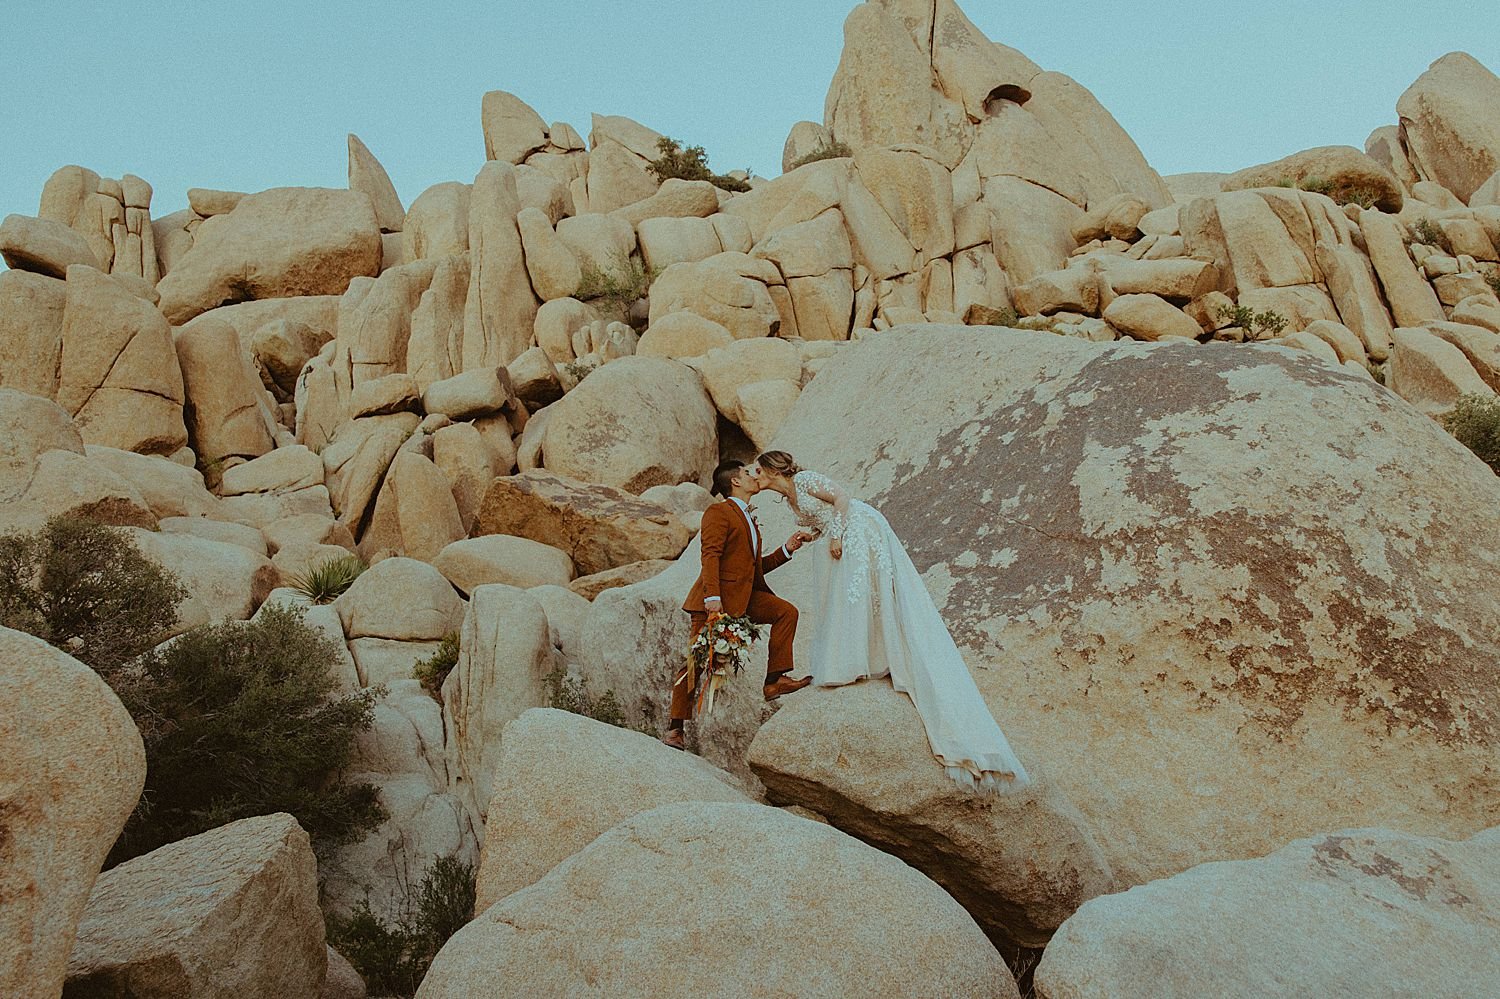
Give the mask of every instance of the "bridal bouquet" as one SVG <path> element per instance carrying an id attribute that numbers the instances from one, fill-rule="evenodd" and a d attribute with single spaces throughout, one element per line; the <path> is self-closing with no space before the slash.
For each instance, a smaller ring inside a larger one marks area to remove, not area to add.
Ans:
<path id="1" fill-rule="evenodd" d="M 742 672 L 749 658 L 750 646 L 766 632 L 767 626 L 754 623 L 746 616 L 732 616 L 720 613 L 710 615 L 704 627 L 693 641 L 689 654 L 693 667 L 703 671 L 698 698 L 694 714 L 698 716 L 711 712 L 716 691 L 726 682 L 730 669 L 736 674 Z"/>

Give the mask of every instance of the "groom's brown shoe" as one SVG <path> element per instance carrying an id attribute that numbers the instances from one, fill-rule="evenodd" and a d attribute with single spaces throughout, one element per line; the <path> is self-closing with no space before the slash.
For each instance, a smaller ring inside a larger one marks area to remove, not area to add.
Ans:
<path id="1" fill-rule="evenodd" d="M 683 730 L 679 729 L 671 729 L 660 741 L 666 746 L 676 749 L 685 751 L 685 736 Z"/>
<path id="2" fill-rule="evenodd" d="M 765 699 L 769 701 L 774 700 L 782 696 L 803 689 L 812 683 L 811 677 L 805 677 L 798 679 L 793 679 L 784 674 L 779 676 L 764 686 Z"/>

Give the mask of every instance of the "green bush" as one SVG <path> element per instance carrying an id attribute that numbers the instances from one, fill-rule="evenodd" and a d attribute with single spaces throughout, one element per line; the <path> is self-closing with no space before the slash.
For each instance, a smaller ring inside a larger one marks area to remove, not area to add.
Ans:
<path id="1" fill-rule="evenodd" d="M 1500 399 L 1474 394 L 1468 394 L 1460 397 L 1454 409 L 1443 418 L 1444 426 L 1453 437 L 1468 448 L 1500 475 Z"/>
<path id="2" fill-rule="evenodd" d="M 707 181 L 724 190 L 732 192 L 745 192 L 751 190 L 747 182 L 713 173 L 708 166 L 706 153 L 702 146 L 691 146 L 683 148 L 678 140 L 662 137 L 657 145 L 660 156 L 649 163 L 649 169 L 659 180 L 678 179 L 697 181 Z"/>
<path id="3" fill-rule="evenodd" d="M 348 590 L 353 583 L 367 568 L 365 562 L 356 555 L 351 554 L 327 559 L 307 572 L 293 577 L 290 584 L 293 589 L 320 605 L 329 603 Z"/>
<path id="4" fill-rule="evenodd" d="M 407 998 L 414 996 L 433 959 L 444 944 L 471 919 L 476 900 L 475 869 L 450 856 L 435 860 L 413 897 L 407 899 L 406 914 L 395 926 L 388 925 L 362 901 L 349 918 L 328 920 L 329 943 L 347 958 L 364 979 L 371 995 L 390 995 Z"/>
<path id="5" fill-rule="evenodd" d="M 1440 227 L 1429 218 L 1424 217 L 1412 225 L 1411 232 L 1416 241 L 1431 246 L 1437 247 L 1445 253 L 1451 254 L 1451 244 L 1447 236 Z"/>
<path id="6" fill-rule="evenodd" d="M 608 690 L 598 697 L 593 696 L 582 679 L 569 675 L 566 669 L 560 667 L 549 674 L 545 679 L 550 707 L 582 715 L 610 725 L 654 735 L 654 731 L 644 726 L 637 728 L 627 724 L 622 707 L 613 691 Z"/>
<path id="7" fill-rule="evenodd" d="M 1252 338 L 1273 337 L 1279 335 L 1288 325 L 1288 319 L 1273 310 L 1266 310 L 1258 313 L 1246 306 L 1221 306 L 1218 310 L 1219 317 L 1229 321 L 1231 325 L 1243 328 Z"/>
<path id="8" fill-rule="evenodd" d="M 155 646 L 178 622 L 177 606 L 187 594 L 176 576 L 142 554 L 132 539 L 119 531 L 84 520 L 56 516 L 36 533 L 0 537 L 0 625 L 32 634 L 69 653 L 110 679 L 123 665 Z"/>
<path id="9" fill-rule="evenodd" d="M 845 158 L 853 156 L 853 151 L 847 144 L 836 140 L 818 145 L 818 147 L 792 162 L 786 173 L 808 164 L 836 158 Z"/>
<path id="10" fill-rule="evenodd" d="M 111 865 L 236 819 L 282 811 L 293 814 L 319 847 L 354 841 L 385 818 L 373 785 L 348 782 L 339 775 L 352 756 L 357 734 L 370 728 L 374 701 L 384 690 L 378 687 L 331 700 L 338 652 L 334 641 L 304 622 L 302 609 L 273 605 L 249 622 L 229 622 L 194 629 L 144 655 L 131 669 L 131 680 L 115 687 L 141 731 L 147 755 L 147 779 L 141 800 L 110 856 Z"/>
<path id="11" fill-rule="evenodd" d="M 458 636 L 452 632 L 443 637 L 438 649 L 431 657 L 417 662 L 414 667 L 413 675 L 427 691 L 435 696 L 440 696 L 442 685 L 457 663 L 460 648 Z"/>
<path id="12" fill-rule="evenodd" d="M 659 275 L 659 271 L 646 268 L 640 259 L 632 256 L 617 258 L 609 273 L 604 272 L 590 262 L 583 263 L 581 267 L 582 279 L 574 297 L 582 301 L 601 302 L 612 305 L 623 310 L 647 295 L 651 286 Z"/>

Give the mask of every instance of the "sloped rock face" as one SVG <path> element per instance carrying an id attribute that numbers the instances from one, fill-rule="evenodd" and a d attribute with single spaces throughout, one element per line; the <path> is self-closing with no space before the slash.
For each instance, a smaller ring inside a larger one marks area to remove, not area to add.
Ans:
<path id="1" fill-rule="evenodd" d="M 1454 51 L 1435 61 L 1398 100 L 1397 111 L 1401 121 L 1400 132 L 1414 166 L 1423 179 L 1436 181 L 1464 202 L 1500 167 L 1500 113 L 1496 109 L 1500 94 L 1500 80 L 1470 55 Z"/>
<path id="2" fill-rule="evenodd" d="M 552 997 L 598 994 L 624 997 L 678 995 L 839 997 L 870 994 L 940 997 L 1016 997 L 1016 986 L 999 955 L 954 900 L 911 868 L 825 825 L 756 804 L 692 802 L 666 805 L 619 823 L 538 882 L 492 906 L 452 938 L 439 954 L 417 994 L 424 999 L 476 999 L 516 995 L 519 986 L 529 995 Z"/>
<path id="3" fill-rule="evenodd" d="M 1387 995 L 1478 996 L 1494 991 L 1496 950 L 1500 942 L 1500 830 L 1496 827 L 1460 843 L 1375 829 L 1348 830 L 1298 841 L 1264 858 L 1202 865 L 1176 876 L 1089 903 L 1062 928 L 1049 947 L 1036 973 L 1037 993 L 1047 999 L 1083 999 L 1135 995 L 1247 999 L 1295 990 L 1304 995 Z"/>
<path id="4" fill-rule="evenodd" d="M 990 706 L 1028 770 L 1058 787 L 1089 820 L 1119 887 L 1175 873 L 1203 861 L 1263 854 L 1296 837 L 1356 822 L 1459 837 L 1496 823 L 1500 799 L 1494 760 L 1500 736 L 1500 603 L 1494 600 L 1500 526 L 1471 514 L 1500 503 L 1500 481 L 1428 418 L 1370 381 L 1278 348 L 1226 345 L 1093 344 L 996 330 L 922 327 L 878 336 L 842 353 L 809 387 L 776 444 L 842 481 L 885 512 L 927 581 Z M 805 559 L 777 572 L 777 591 L 805 608 L 815 607 Z M 826 432 L 836 414 L 851 414 L 840 435 Z M 900 397 L 900 408 L 868 402 Z"/>

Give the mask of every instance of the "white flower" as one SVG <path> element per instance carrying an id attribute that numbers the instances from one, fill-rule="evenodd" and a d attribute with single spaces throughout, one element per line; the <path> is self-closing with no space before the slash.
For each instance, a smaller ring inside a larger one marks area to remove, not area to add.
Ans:
<path id="1" fill-rule="evenodd" d="M 730 649 L 729 643 L 723 639 L 719 639 L 714 646 L 716 652 L 721 653 L 727 653 Z"/>

